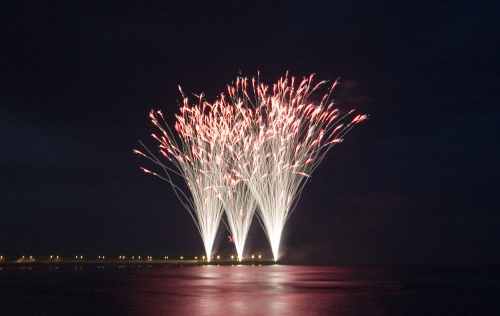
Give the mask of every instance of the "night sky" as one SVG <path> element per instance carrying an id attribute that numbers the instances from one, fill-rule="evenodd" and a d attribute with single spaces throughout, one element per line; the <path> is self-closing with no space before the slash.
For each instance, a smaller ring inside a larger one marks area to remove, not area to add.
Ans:
<path id="1" fill-rule="evenodd" d="M 118 255 L 191 256 L 204 254 L 201 239 L 189 214 L 182 208 L 168 184 L 139 170 L 141 166 L 155 168 L 133 153 L 142 139 L 153 150 L 157 144 L 149 135 L 157 130 L 148 119 L 150 109 L 161 109 L 172 126 L 180 97 L 177 84 L 188 94 L 203 92 L 212 103 L 240 73 L 250 78 L 260 72 L 261 81 L 271 84 L 286 73 L 301 78 L 315 72 L 317 80 L 342 78 L 333 96 L 338 108 L 371 115 L 346 136 L 345 141 L 332 149 L 307 184 L 297 207 L 286 226 L 280 251 L 284 263 L 359 264 L 407 264 L 500 263 L 499 103 L 500 48 L 499 5 L 497 1 L 420 1 L 409 5 L 399 1 L 287 1 L 283 4 L 231 1 L 229 5 L 191 4 L 187 1 L 165 1 L 164 5 L 68 4 L 39 1 L 3 1 L 0 5 L 0 254 L 14 259 L 22 255 L 106 255 L 110 258 Z M 246 246 L 246 253 L 271 253 L 263 231 L 255 218 Z M 221 253 L 235 253 L 222 224 L 213 249 Z"/>

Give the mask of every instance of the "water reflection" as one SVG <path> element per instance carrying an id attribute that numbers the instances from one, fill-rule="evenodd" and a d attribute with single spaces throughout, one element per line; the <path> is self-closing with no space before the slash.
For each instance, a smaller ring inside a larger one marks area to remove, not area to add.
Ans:
<path id="1" fill-rule="evenodd" d="M 109 266 L 104 269 L 87 265 L 83 269 L 71 267 L 50 270 L 24 269 L 13 268 L 0 271 L 0 315 L 219 315 L 429 315 L 496 315 L 500 309 L 498 294 L 500 290 L 500 269 L 493 267 L 470 268 L 466 267 L 313 267 L 291 266 L 216 266 L 173 268 L 138 268 Z"/>
<path id="2" fill-rule="evenodd" d="M 352 268 L 344 267 L 337 268 L 278 266 L 253 267 L 249 266 L 227 267 L 207 266 L 192 268 L 156 270 L 150 276 L 142 275 L 136 280 L 135 291 L 127 300 L 135 305 L 135 310 L 150 313 L 175 313 L 183 315 L 247 315 L 251 314 L 258 315 L 272 314 L 277 315 L 323 315 L 327 314 L 348 315 L 369 311 L 370 315 L 384 314 L 384 309 L 371 297 L 379 292 L 380 285 L 367 281 L 365 276 L 360 281 Z"/>

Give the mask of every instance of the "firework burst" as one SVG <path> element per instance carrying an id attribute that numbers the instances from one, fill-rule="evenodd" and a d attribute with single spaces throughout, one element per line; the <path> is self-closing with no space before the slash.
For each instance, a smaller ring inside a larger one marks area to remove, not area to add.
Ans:
<path id="1" fill-rule="evenodd" d="M 258 214 L 272 250 L 274 259 L 278 259 L 279 246 L 284 226 L 294 208 L 307 179 L 318 165 L 331 147 L 343 140 L 343 136 L 356 124 L 366 119 L 367 115 L 359 115 L 349 122 L 344 122 L 353 110 L 341 116 L 330 100 L 330 95 L 338 82 L 334 82 L 319 104 L 307 103 L 308 97 L 325 82 L 323 81 L 313 86 L 313 75 L 301 81 L 296 88 L 293 76 L 290 81 L 287 76 L 279 80 L 270 91 L 269 87 L 253 79 L 252 86 L 253 103 L 247 91 L 247 79 L 239 77 L 235 87 L 229 87 L 229 94 L 235 104 L 255 104 L 255 109 L 249 117 L 248 125 L 244 130 L 246 134 L 241 137 L 242 145 L 237 156 L 246 158 L 238 160 L 234 167 L 233 172 L 244 181 L 249 188 L 258 204 Z"/>
<path id="2" fill-rule="evenodd" d="M 161 135 L 151 135 L 159 142 L 160 154 L 169 160 L 174 167 L 174 169 L 164 164 L 150 151 L 145 146 L 148 156 L 137 150 L 133 152 L 146 157 L 161 167 L 165 171 L 165 176 L 161 176 L 142 167 L 145 172 L 150 173 L 166 181 L 171 185 L 180 201 L 192 217 L 201 235 L 205 249 L 207 260 L 210 261 L 213 244 L 223 213 L 222 203 L 221 199 L 224 167 L 222 154 L 219 147 L 214 146 L 219 136 L 216 128 L 209 128 L 204 116 L 199 113 L 199 107 L 189 108 L 187 98 L 184 98 L 184 104 L 181 108 L 181 115 L 176 116 L 175 130 L 179 136 L 180 144 L 165 121 L 161 112 L 151 112 L 150 117 L 154 125 L 160 129 Z M 172 180 L 172 175 L 181 176 L 185 180 L 191 194 L 191 199 Z"/>
<path id="3" fill-rule="evenodd" d="M 367 115 L 357 115 L 351 121 L 346 120 L 353 110 L 341 116 L 329 98 L 338 81 L 331 86 L 318 104 L 308 103 L 307 98 L 326 81 L 313 85 L 313 75 L 296 84 L 294 78 L 283 77 L 271 89 L 257 80 L 251 79 L 251 88 L 247 78 L 237 78 L 235 86 L 228 86 L 229 99 L 222 94 L 219 100 L 212 104 L 205 102 L 201 94 L 197 105 L 190 106 L 183 93 L 184 103 L 180 109 L 181 115 L 176 115 L 175 129 L 180 139 L 180 146 L 160 112 L 150 114 L 151 120 L 162 132 L 161 136 L 152 135 L 159 142 L 160 153 L 174 165 L 173 169 L 161 163 L 159 159 L 148 150 L 148 155 L 135 151 L 159 165 L 166 172 L 166 178 L 144 169 L 170 183 L 177 195 L 193 218 L 203 240 L 208 259 L 210 256 L 214 238 L 224 209 L 240 260 L 255 208 L 269 242 L 275 259 L 278 260 L 279 247 L 284 225 L 293 211 L 307 179 L 318 165 L 331 147 L 343 140 L 344 135 L 358 123 L 366 119 Z M 184 177 L 193 198 L 189 198 L 172 181 L 171 173 Z"/>

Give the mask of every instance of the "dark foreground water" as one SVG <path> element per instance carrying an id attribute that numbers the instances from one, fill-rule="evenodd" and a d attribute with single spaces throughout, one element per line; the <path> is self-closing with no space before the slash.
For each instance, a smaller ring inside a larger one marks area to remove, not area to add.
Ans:
<path id="1" fill-rule="evenodd" d="M 35 269 L 5 268 L 0 271 L 0 315 L 500 315 L 500 269 L 491 267 L 331 267 L 277 266 L 220 266 L 161 268 L 129 268 L 108 267 L 104 269 L 92 267 L 57 269 Z"/>

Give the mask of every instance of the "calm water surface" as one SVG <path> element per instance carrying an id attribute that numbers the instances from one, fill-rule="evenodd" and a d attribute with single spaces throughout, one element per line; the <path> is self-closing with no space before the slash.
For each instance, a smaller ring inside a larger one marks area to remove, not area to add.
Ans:
<path id="1" fill-rule="evenodd" d="M 81 269 L 52 270 L 44 269 L 22 270 L 18 268 L 0 270 L 0 315 L 500 315 L 500 287 L 499 282 L 500 268 L 428 267 L 317 267 L 276 265 L 272 266 L 221 266 L 153 268 L 126 268 L 108 267 L 104 269 L 85 266 Z"/>

